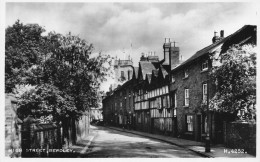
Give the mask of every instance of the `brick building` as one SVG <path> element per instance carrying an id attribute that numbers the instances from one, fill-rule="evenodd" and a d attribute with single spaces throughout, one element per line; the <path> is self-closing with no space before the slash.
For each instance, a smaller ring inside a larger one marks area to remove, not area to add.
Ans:
<path id="1" fill-rule="evenodd" d="M 214 112 L 210 112 L 209 119 L 209 123 L 207 123 L 207 115 L 205 109 L 207 106 L 208 99 L 212 98 L 215 93 L 215 88 L 208 75 L 212 67 L 213 59 L 211 58 L 216 57 L 225 52 L 231 46 L 237 44 L 241 46 L 245 44 L 256 44 L 256 26 L 247 25 L 227 37 L 224 37 L 224 31 L 220 32 L 220 36 L 216 36 L 216 32 L 212 40 L 212 44 L 202 49 L 197 52 L 187 60 L 172 70 L 171 73 L 172 80 L 170 84 L 170 90 L 171 96 L 176 96 L 175 101 L 175 106 L 177 110 L 177 132 L 178 136 L 195 140 L 200 141 L 204 140 L 204 136 L 206 135 L 207 124 L 209 124 L 211 139 L 213 141 L 216 143 L 223 143 L 223 122 L 225 121 L 234 120 L 227 114 Z"/>

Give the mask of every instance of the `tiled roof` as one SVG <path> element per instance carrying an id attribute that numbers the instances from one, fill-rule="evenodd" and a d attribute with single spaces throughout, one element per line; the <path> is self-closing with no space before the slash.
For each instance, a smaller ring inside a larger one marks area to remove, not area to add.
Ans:
<path id="1" fill-rule="evenodd" d="M 248 25 L 246 25 L 234 33 L 226 37 L 221 40 L 214 43 L 198 51 L 188 59 L 178 66 L 173 69 L 173 71 L 174 71 L 193 61 L 198 58 L 209 53 L 212 50 L 222 44 L 222 52 L 228 49 L 223 49 L 223 47 L 225 48 L 229 48 L 230 46 L 234 44 L 239 43 L 240 42 L 236 42 L 236 37 L 244 37 L 242 40 L 248 39 L 248 36 L 245 35 L 249 35 L 250 32 L 247 32 L 251 30 L 252 31 L 257 26 Z M 239 39 L 241 40 L 241 38 Z"/>
<path id="2" fill-rule="evenodd" d="M 135 78 L 138 78 L 138 70 L 139 68 L 138 67 L 134 67 Z"/>
<path id="3" fill-rule="evenodd" d="M 146 61 L 141 61 L 139 62 L 143 78 L 144 81 L 147 73 L 151 73 L 153 72 L 151 71 L 156 69 L 153 63 Z"/>

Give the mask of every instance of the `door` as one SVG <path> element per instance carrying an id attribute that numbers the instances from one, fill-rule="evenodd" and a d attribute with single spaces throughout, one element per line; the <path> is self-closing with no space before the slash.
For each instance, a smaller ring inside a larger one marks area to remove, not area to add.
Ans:
<path id="1" fill-rule="evenodd" d="M 198 127 L 197 136 L 197 141 L 201 141 L 202 140 L 201 136 L 202 132 L 202 116 L 201 115 L 197 115 L 197 129 Z"/>

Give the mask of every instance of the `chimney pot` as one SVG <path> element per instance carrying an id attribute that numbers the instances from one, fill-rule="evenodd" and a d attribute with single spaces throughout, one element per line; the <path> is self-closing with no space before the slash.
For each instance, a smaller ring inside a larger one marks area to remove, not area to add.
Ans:
<path id="1" fill-rule="evenodd" d="M 224 30 L 221 30 L 220 33 L 220 37 L 222 37 L 223 39 L 224 35 Z"/>
<path id="2" fill-rule="evenodd" d="M 215 30 L 214 32 L 214 36 L 216 37 L 217 36 L 217 32 Z"/>

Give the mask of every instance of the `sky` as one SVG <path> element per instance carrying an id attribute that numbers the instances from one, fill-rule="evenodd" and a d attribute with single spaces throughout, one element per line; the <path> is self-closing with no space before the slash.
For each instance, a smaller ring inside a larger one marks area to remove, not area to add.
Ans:
<path id="1" fill-rule="evenodd" d="M 212 43 L 212 38 L 215 31 L 224 30 L 226 36 L 231 34 L 246 24 L 256 25 L 258 19 L 257 6 L 260 4 L 235 2 L 231 3 L 226 3 L 222 2 L 218 3 L 129 3 L 38 3 L 18 3 L 11 2 L 6 3 L 5 22 L 5 27 L 11 26 L 18 18 L 23 24 L 32 23 L 37 23 L 45 28 L 47 32 L 52 31 L 63 34 L 71 33 L 77 35 L 93 44 L 95 48 L 95 52 L 101 52 L 122 59 L 126 58 L 130 54 L 135 66 L 137 66 L 142 53 L 154 52 L 163 60 L 163 44 L 166 37 L 178 43 L 176 45 L 180 47 L 180 53 L 183 61 L 187 59 L 197 51 Z M 104 85 L 106 91 L 109 85 Z"/>

